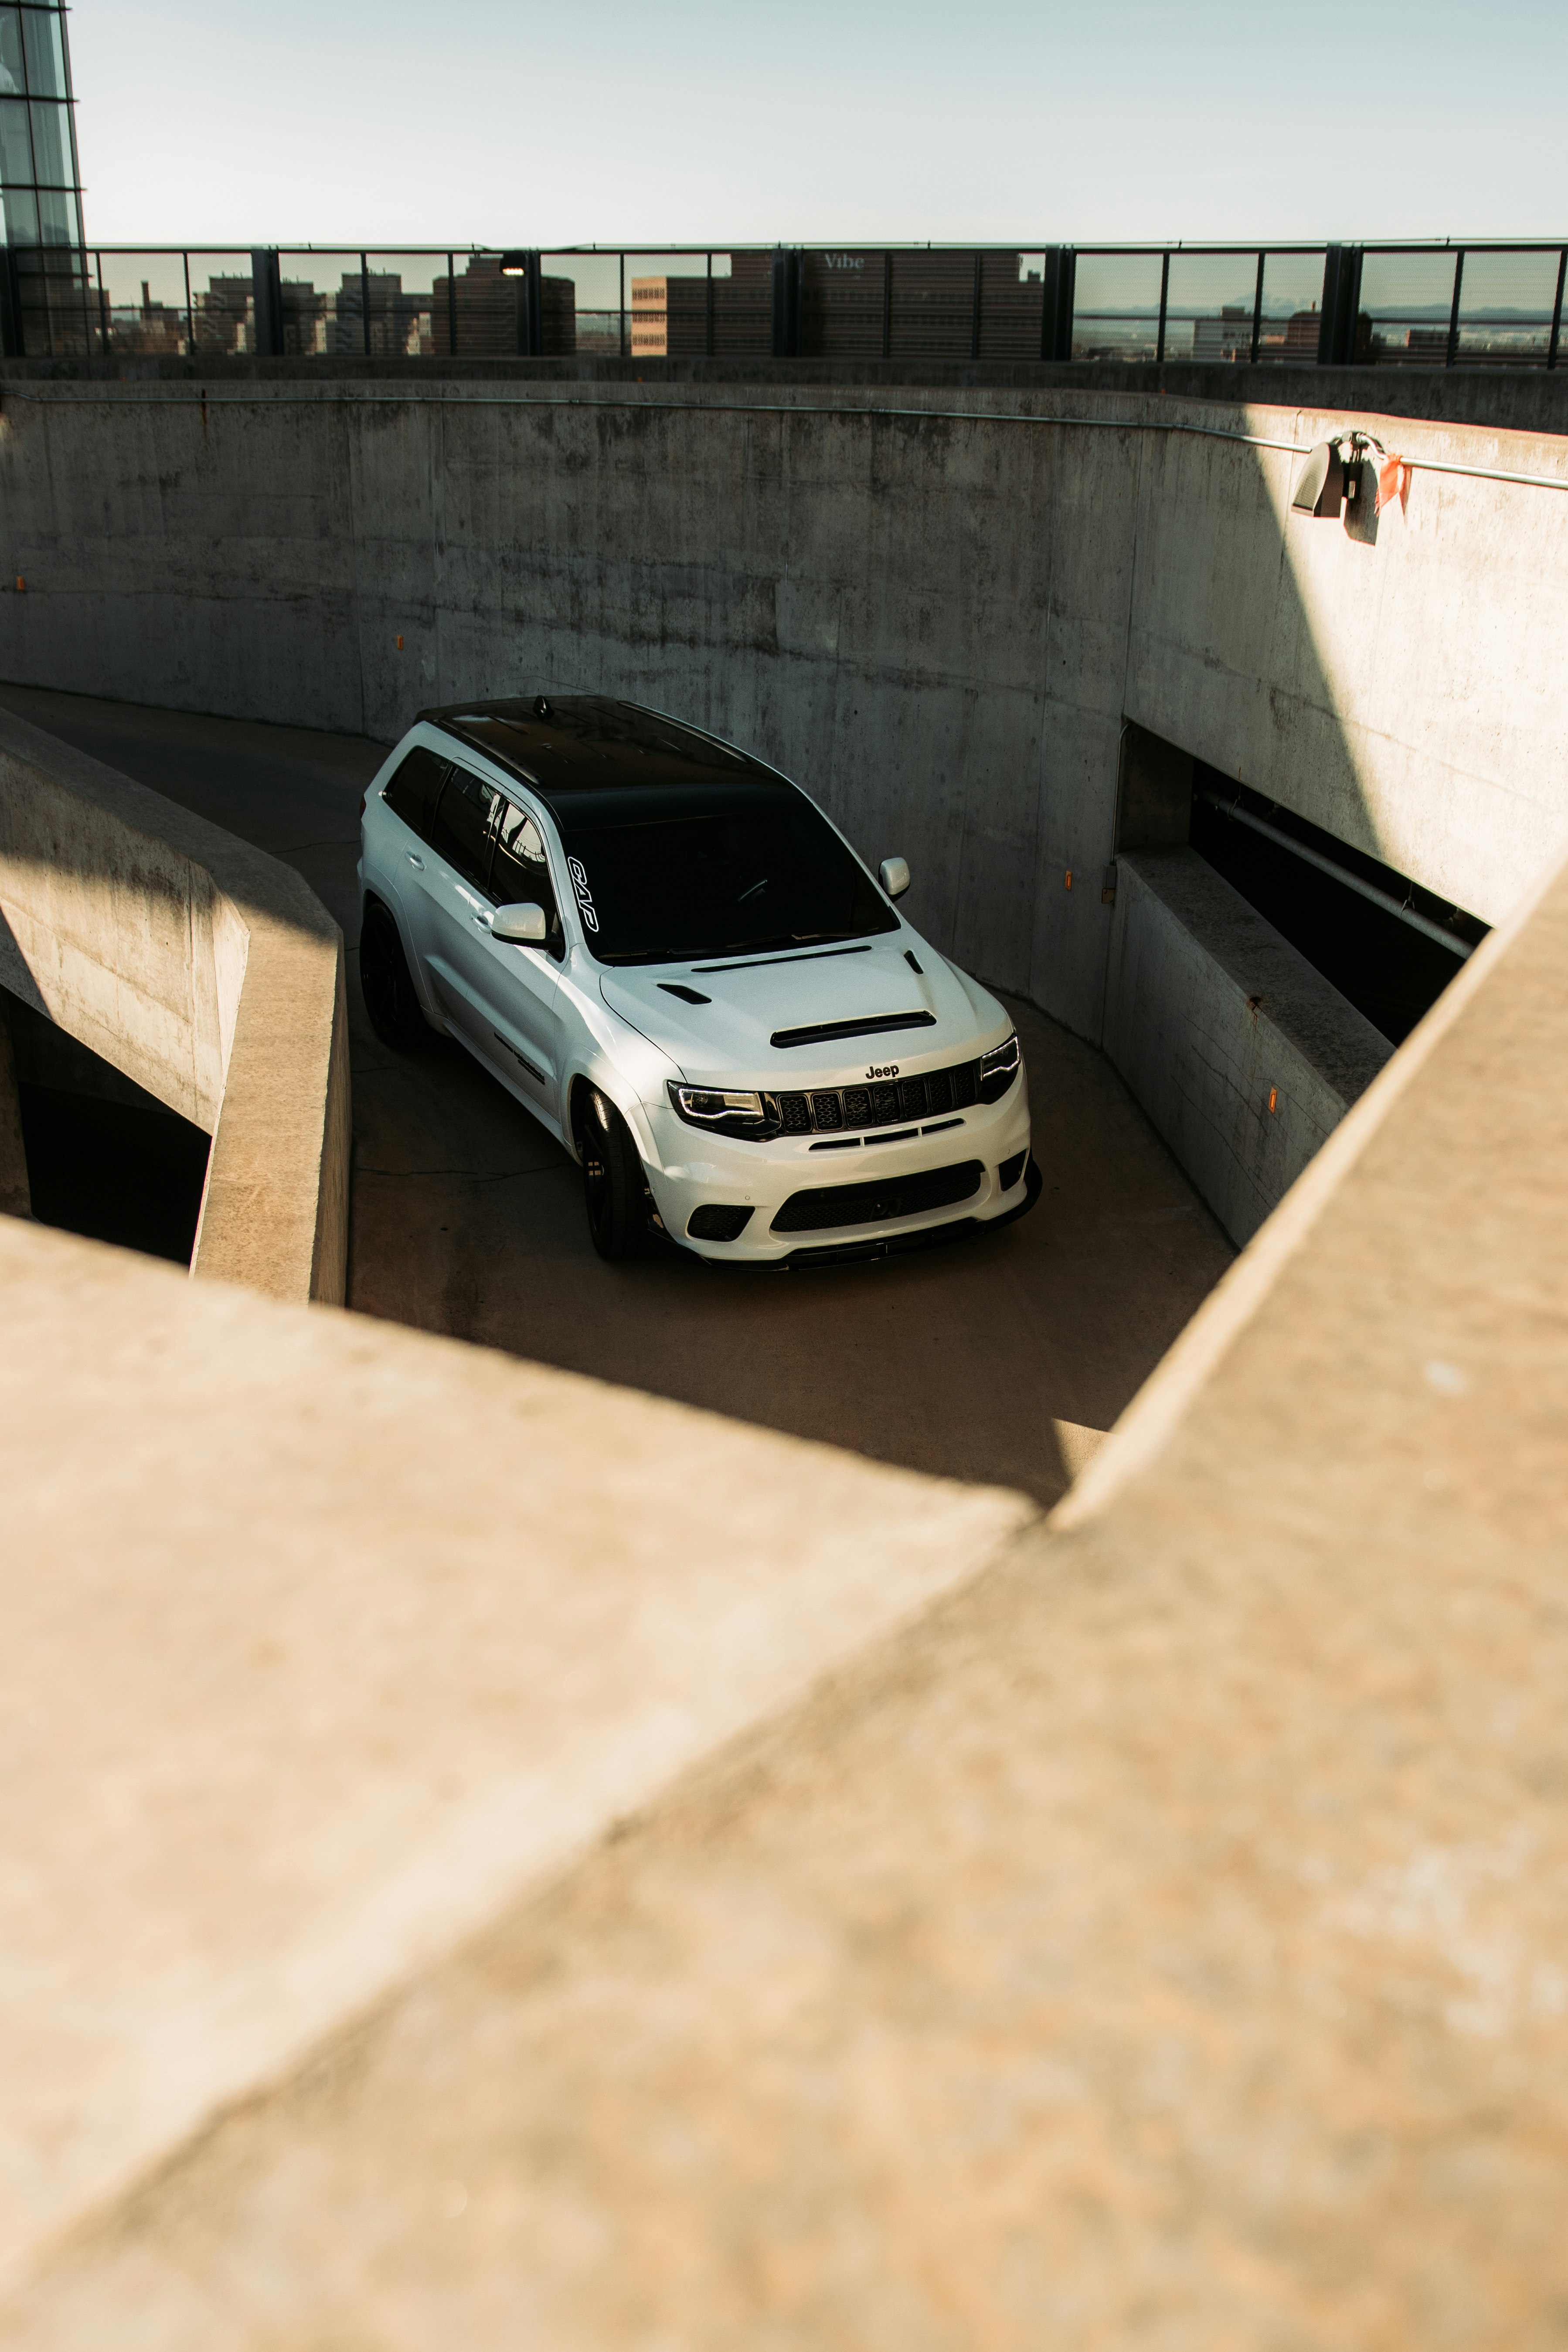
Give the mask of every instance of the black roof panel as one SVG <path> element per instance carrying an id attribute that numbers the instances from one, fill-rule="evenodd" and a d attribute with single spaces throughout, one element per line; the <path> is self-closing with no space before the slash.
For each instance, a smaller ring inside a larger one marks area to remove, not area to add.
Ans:
<path id="1" fill-rule="evenodd" d="M 590 696 L 537 697 L 457 703 L 422 711 L 417 716 L 533 785 L 551 801 L 581 792 L 643 786 L 768 784 L 776 787 L 787 781 L 758 760 L 662 714 L 626 701 Z"/>

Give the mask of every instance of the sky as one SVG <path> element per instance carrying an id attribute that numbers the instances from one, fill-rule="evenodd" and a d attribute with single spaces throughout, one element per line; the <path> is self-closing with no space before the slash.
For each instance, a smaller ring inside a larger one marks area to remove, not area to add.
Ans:
<path id="1" fill-rule="evenodd" d="M 736 0 L 682 0 L 663 8 L 591 0 L 77 0 L 69 18 L 89 242 L 521 245 L 980 240 L 1006 243 L 1568 236 L 1568 0 L 1394 1 L 1365 13 L 1196 0 L 1182 10 L 1110 0 L 1026 6 L 1011 0 L 796 0 L 771 11 Z"/>

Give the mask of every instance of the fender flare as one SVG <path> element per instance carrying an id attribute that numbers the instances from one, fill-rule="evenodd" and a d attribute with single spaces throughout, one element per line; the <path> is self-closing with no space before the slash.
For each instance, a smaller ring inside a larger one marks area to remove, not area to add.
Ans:
<path id="1" fill-rule="evenodd" d="M 565 1139 L 574 1159 L 582 1161 L 578 1137 L 584 1105 L 589 1091 L 597 1091 L 612 1103 L 628 1127 L 645 1166 L 658 1173 L 661 1163 L 643 1107 L 633 1097 L 615 1069 L 577 1063 L 568 1072 L 564 1089 L 566 1118 L 564 1124 Z"/>

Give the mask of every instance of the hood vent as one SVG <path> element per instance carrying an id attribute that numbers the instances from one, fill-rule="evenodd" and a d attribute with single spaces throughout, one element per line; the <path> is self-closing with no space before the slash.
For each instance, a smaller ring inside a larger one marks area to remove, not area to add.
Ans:
<path id="1" fill-rule="evenodd" d="M 770 1042 L 774 1048 L 785 1049 L 860 1036 L 936 1026 L 935 1015 L 924 1010 L 899 1013 L 824 1023 L 773 1032 Z"/>
<path id="2" fill-rule="evenodd" d="M 701 1005 L 712 1003 L 710 997 L 686 985 L 679 983 L 662 982 L 657 983 L 662 991 L 691 1005 Z"/>

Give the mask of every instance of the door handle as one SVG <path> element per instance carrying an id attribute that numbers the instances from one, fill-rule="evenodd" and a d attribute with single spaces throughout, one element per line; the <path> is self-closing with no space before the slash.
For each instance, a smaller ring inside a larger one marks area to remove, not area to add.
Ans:
<path id="1" fill-rule="evenodd" d="M 488 933 L 491 926 L 491 919 L 489 915 L 479 914 L 474 914 L 471 919 L 476 927 Z"/>
<path id="2" fill-rule="evenodd" d="M 424 867 L 424 860 L 413 852 L 405 853 L 408 863 L 413 866 L 422 871 Z"/>

